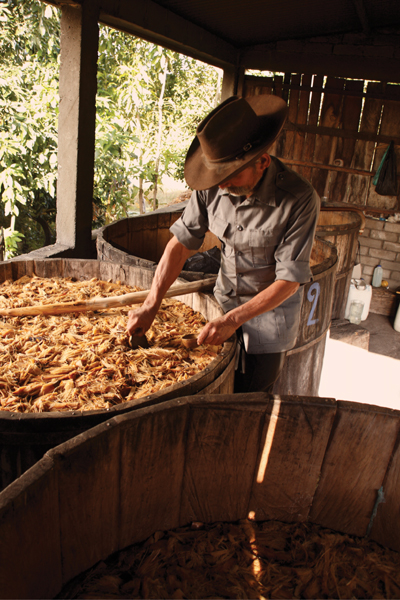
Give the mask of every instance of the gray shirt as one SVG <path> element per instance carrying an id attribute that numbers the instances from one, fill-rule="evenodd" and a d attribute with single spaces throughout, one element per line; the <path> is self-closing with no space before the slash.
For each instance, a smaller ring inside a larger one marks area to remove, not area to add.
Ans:
<path id="1" fill-rule="evenodd" d="M 216 297 L 222 308 L 226 312 L 244 303 L 277 280 L 286 280 L 303 284 L 311 280 L 310 257 L 320 205 L 319 198 L 309 182 L 287 167 L 275 157 L 271 157 L 272 161 L 265 174 L 250 198 L 232 196 L 217 187 L 204 191 L 194 191 L 187 206 L 180 219 L 173 224 L 170 230 L 187 249 L 199 249 L 208 229 L 221 240 L 221 265 L 214 291 Z M 282 352 L 294 347 L 299 326 L 302 292 L 301 286 L 298 291 L 279 306 L 244 323 L 242 327 L 246 351 L 255 354 Z"/>

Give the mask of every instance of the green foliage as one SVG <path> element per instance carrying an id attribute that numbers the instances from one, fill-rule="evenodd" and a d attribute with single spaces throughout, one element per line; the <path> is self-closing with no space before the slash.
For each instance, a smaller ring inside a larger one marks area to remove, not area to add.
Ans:
<path id="1" fill-rule="evenodd" d="M 45 211 L 49 196 L 54 199 L 57 167 L 58 62 L 58 49 L 55 41 L 59 36 L 59 18 L 56 10 L 39 2 L 9 0 L 6 4 L 0 4 L 0 22 L 2 27 L 0 89 L 0 195 L 3 206 L 1 226 L 5 228 L 7 258 L 19 253 L 18 243 L 24 238 L 31 241 L 26 250 L 41 246 L 44 240 L 40 237 L 35 240 L 31 230 L 31 212 L 21 207 L 32 206 L 37 214 Z M 14 227 L 22 233 L 14 232 Z"/>
<path id="2" fill-rule="evenodd" d="M 165 173 L 183 181 L 183 165 L 186 152 L 194 136 L 197 124 L 214 105 L 219 86 L 217 69 L 123 33 L 100 26 L 96 133 L 93 226 L 100 226 L 136 210 L 140 179 L 145 183 L 145 196 L 150 197 L 153 188 Z M 60 11 L 38 0 L 0 0 L 0 200 L 0 224 L 10 239 L 7 256 L 37 248 L 55 241 L 55 222 L 57 159 L 57 139 Z M 163 73 L 167 64 L 165 95 L 161 98 Z M 159 133 L 161 144 L 157 143 Z"/>

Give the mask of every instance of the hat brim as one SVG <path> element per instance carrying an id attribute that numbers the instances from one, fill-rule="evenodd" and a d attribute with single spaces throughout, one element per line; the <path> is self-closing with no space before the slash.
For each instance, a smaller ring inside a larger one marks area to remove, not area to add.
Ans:
<path id="1" fill-rule="evenodd" d="M 197 135 L 192 143 L 187 153 L 184 170 L 185 180 L 189 187 L 195 190 L 204 190 L 222 184 L 249 166 L 268 150 L 279 135 L 285 122 L 288 108 L 286 102 L 277 96 L 267 95 L 260 95 L 246 98 L 246 100 L 259 118 L 261 139 L 258 145 L 247 152 L 243 156 L 231 161 L 210 164 L 204 156 Z"/>

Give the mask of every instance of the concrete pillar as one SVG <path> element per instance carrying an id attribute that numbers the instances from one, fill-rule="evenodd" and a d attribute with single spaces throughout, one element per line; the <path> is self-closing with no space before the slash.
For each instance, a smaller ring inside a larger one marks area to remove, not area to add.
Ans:
<path id="1" fill-rule="evenodd" d="M 245 71 L 245 66 L 232 67 L 234 66 L 224 69 L 221 94 L 221 101 L 225 100 L 229 97 L 233 95 L 242 96 L 243 92 L 244 75 Z"/>
<path id="2" fill-rule="evenodd" d="M 69 255 L 82 258 L 91 257 L 92 204 L 94 171 L 95 128 L 97 79 L 97 61 L 99 30 L 98 25 L 99 9 L 97 0 L 83 0 L 81 5 L 63 5 L 61 21 L 61 55 L 59 93 L 60 97 L 58 133 L 58 171 L 57 194 L 57 243 L 70 248 Z"/>

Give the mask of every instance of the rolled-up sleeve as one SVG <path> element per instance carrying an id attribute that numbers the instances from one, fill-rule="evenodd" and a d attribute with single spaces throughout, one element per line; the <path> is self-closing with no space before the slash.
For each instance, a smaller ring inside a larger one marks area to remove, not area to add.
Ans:
<path id="1" fill-rule="evenodd" d="M 170 228 L 171 233 L 175 236 L 182 245 L 191 250 L 198 250 L 202 245 L 205 235 L 208 230 L 208 220 L 207 211 L 202 192 L 194 191 L 185 209 L 183 214 Z"/>
<path id="2" fill-rule="evenodd" d="M 313 243 L 319 212 L 320 204 L 318 195 L 314 190 L 310 190 L 301 198 L 299 198 L 293 210 L 287 226 L 285 234 L 281 242 L 275 250 L 276 270 L 276 280 L 284 280 L 298 282 L 302 284 L 309 282 L 312 278 L 312 274 L 310 266 L 310 259 Z"/>

